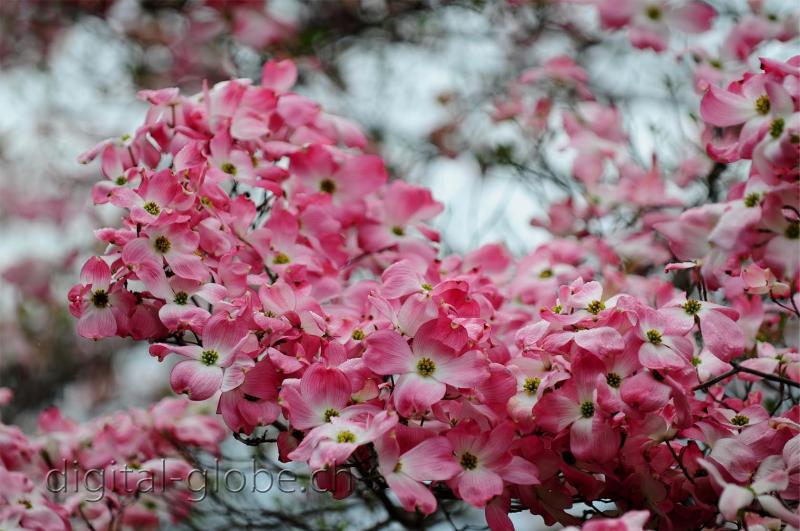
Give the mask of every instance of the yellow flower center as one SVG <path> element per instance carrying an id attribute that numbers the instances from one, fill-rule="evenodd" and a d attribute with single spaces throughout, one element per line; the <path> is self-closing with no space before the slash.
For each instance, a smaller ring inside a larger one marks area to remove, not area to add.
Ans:
<path id="1" fill-rule="evenodd" d="M 466 470 L 473 470 L 477 467 L 478 463 L 478 458 L 469 452 L 465 452 L 461 457 L 460 462 L 461 466 Z"/>
<path id="2" fill-rule="evenodd" d="M 337 443 L 354 443 L 356 440 L 356 436 L 350 430 L 344 430 L 346 431 L 339 432 L 337 436 Z"/>
<path id="3" fill-rule="evenodd" d="M 201 362 L 206 365 L 209 366 L 215 365 L 219 358 L 218 352 L 212 349 L 202 351 L 201 358 Z"/>
<path id="4" fill-rule="evenodd" d="M 432 375 L 436 369 L 436 365 L 430 358 L 424 357 L 418 361 L 417 366 L 417 373 L 424 377 L 428 377 Z"/>

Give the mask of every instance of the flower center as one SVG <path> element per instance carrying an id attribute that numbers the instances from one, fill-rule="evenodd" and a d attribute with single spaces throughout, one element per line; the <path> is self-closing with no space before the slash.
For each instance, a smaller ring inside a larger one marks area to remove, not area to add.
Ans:
<path id="1" fill-rule="evenodd" d="M 595 407 L 592 401 L 587 401 L 582 403 L 580 407 L 582 417 L 589 418 L 593 417 L 595 411 Z"/>
<path id="2" fill-rule="evenodd" d="M 693 299 L 689 299 L 682 307 L 688 315 L 695 315 L 700 311 L 701 307 L 701 303 L 698 301 Z"/>
<path id="3" fill-rule="evenodd" d="M 169 239 L 164 236 L 160 236 L 155 239 L 154 244 L 155 249 L 159 252 L 163 254 L 167 253 L 171 248 L 171 243 Z"/>
<path id="4" fill-rule="evenodd" d="M 762 115 L 766 115 L 770 110 L 771 106 L 770 101 L 768 95 L 764 94 L 757 98 L 755 105 L 755 109 L 758 113 Z"/>
<path id="5" fill-rule="evenodd" d="M 770 124 L 770 135 L 776 139 L 781 136 L 785 126 L 785 122 L 783 118 L 777 118 Z"/>
<path id="6" fill-rule="evenodd" d="M 753 192 L 746 195 L 744 199 L 744 203 L 747 208 L 752 208 L 758 205 L 760 201 L 760 194 L 756 192 Z"/>
<path id="7" fill-rule="evenodd" d="M 695 367 L 698 367 L 702 362 L 702 361 L 699 357 L 695 356 L 693 356 L 691 360 L 691 364 Z"/>
<path id="8" fill-rule="evenodd" d="M 402 469 L 402 463 L 399 461 L 398 461 L 395 466 L 393 470 L 394 473 L 399 473 Z"/>
<path id="9" fill-rule="evenodd" d="M 393 233 L 394 234 L 398 236 L 404 236 L 405 234 L 404 228 L 399 226 L 395 226 L 391 229 Z"/>
<path id="10" fill-rule="evenodd" d="M 325 179 L 320 182 L 319 188 L 322 193 L 332 194 L 336 192 L 336 184 L 333 180 L 329 179 Z"/>
<path id="11" fill-rule="evenodd" d="M 354 443 L 356 440 L 356 436 L 350 430 L 344 430 L 346 431 L 339 432 L 337 436 L 337 443 Z"/>
<path id="12" fill-rule="evenodd" d="M 789 224 L 784 233 L 786 238 L 795 240 L 800 238 L 800 223 L 796 222 Z"/>
<path id="13" fill-rule="evenodd" d="M 150 214 L 154 216 L 157 216 L 160 212 L 160 208 L 155 202 L 149 201 L 150 202 L 146 202 L 143 206 L 143 209 Z"/>
<path id="14" fill-rule="evenodd" d="M 539 278 L 542 279 L 551 278 L 553 275 L 553 271 L 550 269 L 545 269 L 539 273 Z"/>
<path id="15" fill-rule="evenodd" d="M 595 315 L 599 314 L 603 310 L 605 309 L 605 304 L 599 300 L 595 300 L 590 302 L 586 308 L 589 312 Z"/>
<path id="16" fill-rule="evenodd" d="M 436 366 L 435 364 L 430 358 L 424 357 L 418 361 L 417 366 L 417 373 L 424 377 L 429 377 L 435 372 Z"/>
<path id="17" fill-rule="evenodd" d="M 225 173 L 234 176 L 237 174 L 237 169 L 235 165 L 230 162 L 226 162 L 221 165 L 221 170 Z"/>
<path id="18" fill-rule="evenodd" d="M 289 263 L 290 263 L 290 259 L 286 254 L 282 253 L 277 253 L 273 259 L 273 263 L 279 265 L 283 265 Z"/>
<path id="19" fill-rule="evenodd" d="M 606 380 L 608 385 L 613 388 L 620 388 L 622 378 L 616 373 L 611 372 L 607 374 Z"/>
<path id="20" fill-rule="evenodd" d="M 469 452 L 465 452 L 461 457 L 460 462 L 461 466 L 466 470 L 474 470 L 477 466 L 478 462 L 478 458 Z"/>
<path id="21" fill-rule="evenodd" d="M 653 329 L 649 329 L 646 333 L 647 340 L 651 343 L 655 345 L 660 345 L 662 342 L 662 335 L 660 331 Z"/>
<path id="22" fill-rule="evenodd" d="M 733 424 L 737 426 L 744 426 L 748 424 L 749 424 L 749 419 L 750 418 L 745 415 L 737 414 L 737 415 L 731 418 L 730 420 L 731 424 Z"/>
<path id="23" fill-rule="evenodd" d="M 432 291 L 433 288 L 431 284 L 425 283 L 424 282 L 421 286 L 423 290 L 428 291 Z"/>
<path id="24" fill-rule="evenodd" d="M 219 353 L 215 350 L 210 349 L 202 352 L 201 357 L 201 362 L 206 365 L 209 366 L 215 365 L 219 358 Z"/>
<path id="25" fill-rule="evenodd" d="M 522 387 L 524 391 L 531 395 L 535 394 L 541 382 L 540 378 L 533 377 L 526 378 Z"/>
<path id="26" fill-rule="evenodd" d="M 655 5 L 651 5 L 647 7 L 645 12 L 646 16 L 650 19 L 656 21 L 661 19 L 662 15 L 661 9 Z"/>
<path id="27" fill-rule="evenodd" d="M 27 509 L 32 509 L 33 505 L 32 504 L 29 500 L 22 498 L 18 500 L 17 499 L 17 503 L 23 506 Z"/>
<path id="28" fill-rule="evenodd" d="M 94 306 L 98 308 L 106 308 L 109 303 L 109 299 L 108 294 L 105 290 L 99 289 L 93 292 L 91 297 L 91 301 Z"/>
<path id="29" fill-rule="evenodd" d="M 551 311 L 555 314 L 560 314 L 563 308 L 562 307 L 559 303 L 551 308 Z"/>
<path id="30" fill-rule="evenodd" d="M 329 408 L 325 410 L 324 414 L 324 418 L 325 422 L 330 422 L 333 417 L 337 417 L 340 415 L 337 409 Z"/>
<path id="31" fill-rule="evenodd" d="M 121 186 L 127 183 L 127 178 L 124 176 L 120 176 L 116 178 L 115 183 L 116 185 Z"/>
<path id="32" fill-rule="evenodd" d="M 182 291 L 180 292 L 175 293 L 174 299 L 174 303 L 179 305 L 183 305 L 187 304 L 189 295 L 185 292 Z"/>
<path id="33" fill-rule="evenodd" d="M 355 329 L 352 333 L 351 336 L 353 340 L 360 341 L 364 339 L 365 335 L 363 331 L 359 329 Z"/>

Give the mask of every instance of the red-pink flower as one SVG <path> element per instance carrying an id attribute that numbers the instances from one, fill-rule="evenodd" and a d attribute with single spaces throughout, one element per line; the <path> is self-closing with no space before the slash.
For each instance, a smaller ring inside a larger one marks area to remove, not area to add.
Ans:
<path id="1" fill-rule="evenodd" d="M 437 501 L 430 489 L 422 482 L 449 480 L 461 470 L 453 455 L 453 448 L 447 438 L 439 436 L 428 437 L 420 442 L 414 440 L 421 436 L 413 432 L 406 434 L 409 429 L 398 427 L 395 432 L 383 436 L 378 446 L 379 468 L 388 485 L 398 498 L 405 509 L 411 512 L 418 510 L 427 515 L 433 513 L 437 507 Z"/>
<path id="2" fill-rule="evenodd" d="M 181 346 L 159 343 L 150 346 L 150 353 L 162 359 L 171 352 L 188 359 L 179 362 L 173 367 L 170 380 L 173 388 L 177 393 L 185 393 L 193 400 L 204 400 L 212 396 L 218 391 L 230 391 L 243 383 L 246 371 L 254 365 L 253 360 L 241 351 L 251 337 L 242 331 L 239 325 L 229 322 L 225 316 L 216 316 L 209 320 L 203 330 L 203 344 Z"/>
<path id="3" fill-rule="evenodd" d="M 70 291 L 71 309 L 72 313 L 79 317 L 77 331 L 81 336 L 92 339 L 114 336 L 117 332 L 117 323 L 113 306 L 116 299 L 110 287 L 111 279 L 111 270 L 107 263 L 98 257 L 91 257 L 84 265 L 81 271 L 81 278 L 82 286 L 77 286 Z"/>
<path id="4" fill-rule="evenodd" d="M 618 451 L 621 435 L 611 426 L 607 413 L 603 410 L 598 398 L 598 387 L 605 384 L 604 366 L 593 354 L 578 355 L 571 368 L 571 378 L 562 387 L 543 396 L 534 409 L 535 421 L 544 429 L 555 434 L 569 428 L 570 439 L 570 449 L 577 459 L 605 462 L 612 459 Z"/>
<path id="5" fill-rule="evenodd" d="M 477 507 L 484 507 L 493 497 L 501 495 L 505 480 L 521 485 L 534 485 L 539 483 L 538 471 L 535 465 L 520 456 L 513 456 L 508 450 L 514 435 L 513 428 L 510 424 L 502 424 L 489 431 L 480 431 L 474 423 L 466 423 L 448 432 L 446 436 L 451 443 L 455 457 L 461 469 L 460 473 L 447 482 L 463 500 Z"/>
<path id="6" fill-rule="evenodd" d="M 379 375 L 398 375 L 393 393 L 393 402 L 402 415 L 423 414 L 429 410 L 431 406 L 443 398 L 449 385 L 458 388 L 469 388 L 477 384 L 485 375 L 485 364 L 478 352 L 469 351 L 460 355 L 434 338 L 436 332 L 435 321 L 420 328 L 414 338 L 410 348 L 406 340 L 394 331 L 382 330 L 370 334 L 367 339 L 367 349 L 364 354 L 364 364 Z"/>

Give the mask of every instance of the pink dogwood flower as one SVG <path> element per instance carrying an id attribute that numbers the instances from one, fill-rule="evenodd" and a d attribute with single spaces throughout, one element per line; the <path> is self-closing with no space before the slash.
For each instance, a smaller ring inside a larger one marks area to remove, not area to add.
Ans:
<path id="1" fill-rule="evenodd" d="M 248 334 L 242 333 L 242 329 L 234 323 L 229 323 L 223 315 L 211 318 L 203 329 L 203 345 L 191 345 L 179 346 L 161 343 L 156 343 L 150 347 L 150 353 L 162 359 L 172 352 L 187 359 L 177 363 L 172 370 L 170 381 L 175 392 L 187 394 L 191 400 L 204 400 L 211 397 L 218 391 L 229 391 L 241 385 L 245 378 L 245 372 L 254 365 L 252 358 L 243 353 L 242 349 L 251 338 Z"/>
<path id="2" fill-rule="evenodd" d="M 577 459 L 592 460 L 603 462 L 611 460 L 616 454 L 619 446 L 620 435 L 612 426 L 598 399 L 598 386 L 606 384 L 600 380 L 604 374 L 604 366 L 593 354 L 579 355 L 571 368 L 572 377 L 559 389 L 544 395 L 534 408 L 534 416 L 537 423 L 544 429 L 552 433 L 558 433 L 569 428 L 570 438 L 570 449 Z"/>
<path id="3" fill-rule="evenodd" d="M 449 385 L 458 388 L 469 388 L 477 384 L 485 375 L 484 363 L 477 351 L 469 351 L 460 355 L 434 338 L 436 333 L 434 321 L 420 328 L 417 332 L 410 347 L 405 339 L 394 331 L 383 330 L 372 333 L 366 338 L 367 348 L 364 354 L 364 364 L 377 374 L 398 376 L 393 394 L 393 400 L 398 412 L 404 415 L 429 412 L 431 406 L 443 398 Z"/>

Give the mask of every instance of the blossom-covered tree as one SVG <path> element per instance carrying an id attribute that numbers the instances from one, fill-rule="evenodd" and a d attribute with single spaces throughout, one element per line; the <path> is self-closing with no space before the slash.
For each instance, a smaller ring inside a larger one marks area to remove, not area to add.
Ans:
<path id="1" fill-rule="evenodd" d="M 211 401 L 233 437 L 249 446 L 277 448 L 279 461 L 307 467 L 310 480 L 337 499 L 377 500 L 386 524 L 417 528 L 452 520 L 450 511 L 461 504 L 482 509 L 490 529 L 513 529 L 510 514 L 530 511 L 548 523 L 597 529 L 799 528 L 800 358 L 797 335 L 800 318 L 800 57 L 748 59 L 763 41 L 790 41 L 795 30 L 772 18 L 759 1 L 730 29 L 719 49 L 673 49 L 675 38 L 712 29 L 719 11 L 704 2 L 591 2 L 601 32 L 625 32 L 625 45 L 667 56 L 676 70 L 691 61 L 698 132 L 678 149 L 704 146 L 674 166 L 636 157 L 631 131 L 613 97 L 594 89 L 588 70 L 567 54 L 515 73 L 487 112 L 494 127 L 513 126 L 534 152 L 523 160 L 514 144 L 498 144 L 483 165 L 509 167 L 541 189 L 562 191 L 545 216 L 530 221 L 553 235 L 547 242 L 516 256 L 503 241 L 452 254 L 434 220 L 445 208 L 426 187 L 406 182 L 377 154 L 357 125 L 294 91 L 299 71 L 291 59 L 265 62 L 259 84 L 243 77 L 206 85 L 194 96 L 169 88 L 140 92 L 149 109 L 135 132 L 105 140 L 81 156 L 82 163 L 98 159 L 102 178 L 92 189 L 93 202 L 118 207 L 119 220 L 95 232 L 105 251 L 88 259 L 67 298 L 80 335 L 95 340 L 116 336 L 149 343 L 149 354 L 161 361 L 172 360 L 170 387 L 194 401 Z M 40 518 L 55 530 L 74 523 L 105 529 L 124 519 L 123 503 L 90 513 L 52 499 L 38 485 L 19 479 L 14 450 L 0 445 L 0 467 L 29 503 L 8 498 L 0 513 L 13 525 L 35 528 Z M 501 13 L 520 18 L 507 33 L 567 30 L 583 48 L 598 44 L 568 17 L 581 9 L 570 3 L 533 7 L 509 1 Z M 203 426 L 184 442 L 213 452 L 222 435 L 212 420 L 203 416 Z M 438 132 L 432 143 L 445 152 L 467 131 L 466 119 Z M 90 452 L 102 467 L 132 438 L 121 434 L 106 452 Z M 79 429 L 49 413 L 41 423 L 59 432 Z M 157 430 L 159 438 L 188 424 L 172 417 Z M 178 504 L 165 508 L 175 518 L 189 518 L 193 507 Z M 173 455 L 168 447 L 137 460 Z M 336 473 L 344 468 L 355 481 L 339 482 Z"/>

